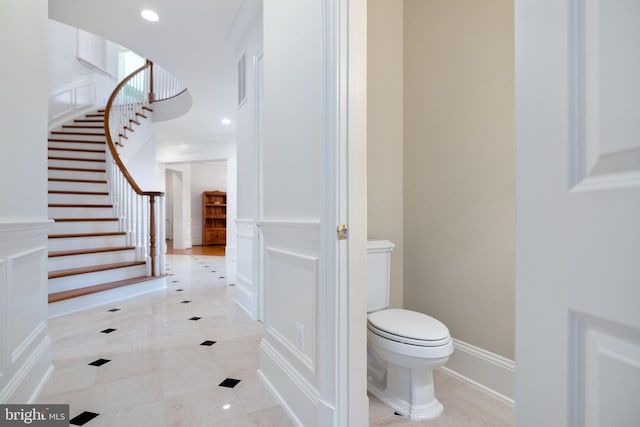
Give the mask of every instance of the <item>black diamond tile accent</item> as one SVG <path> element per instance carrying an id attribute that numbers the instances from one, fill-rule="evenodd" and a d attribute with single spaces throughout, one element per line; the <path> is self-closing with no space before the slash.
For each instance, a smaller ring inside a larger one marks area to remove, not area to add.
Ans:
<path id="1" fill-rule="evenodd" d="M 99 332 L 103 333 L 108 334 L 117 330 L 118 329 L 109 328 L 101 331 Z"/>
<path id="2" fill-rule="evenodd" d="M 228 284 L 228 286 L 237 286 L 233 283 L 229 283 L 231 284 Z"/>
<path id="3" fill-rule="evenodd" d="M 211 346 L 217 342 L 215 341 L 207 340 L 203 342 L 199 345 L 206 346 Z"/>
<path id="4" fill-rule="evenodd" d="M 183 300 L 185 301 L 181 301 L 181 303 L 185 304 L 193 302 L 189 300 Z"/>
<path id="5" fill-rule="evenodd" d="M 122 310 L 118 308 L 113 308 L 107 311 L 112 312 L 116 312 Z"/>
<path id="6" fill-rule="evenodd" d="M 171 273 L 170 275 L 169 273 L 169 276 L 173 276 L 175 275 Z"/>
<path id="7" fill-rule="evenodd" d="M 206 265 L 203 267 L 208 268 L 211 266 Z"/>
<path id="8" fill-rule="evenodd" d="M 82 426 L 95 418 L 100 415 L 98 413 L 88 412 L 89 411 L 85 411 L 80 414 L 69 421 L 70 424 L 73 425 Z"/>
<path id="9" fill-rule="evenodd" d="M 99 359 L 97 360 L 92 361 L 94 362 L 89 363 L 89 365 L 94 366 L 101 366 L 107 363 L 111 362 L 111 360 L 107 359 Z"/>
<path id="10" fill-rule="evenodd" d="M 179 281 L 178 280 L 174 280 L 170 283 L 179 283 Z"/>
<path id="11" fill-rule="evenodd" d="M 399 413 L 394 411 L 394 415 L 401 416 L 403 415 Z"/>
<path id="12" fill-rule="evenodd" d="M 231 378 L 227 378 L 219 384 L 219 386 L 224 387 L 230 388 L 234 388 L 241 380 Z"/>
<path id="13" fill-rule="evenodd" d="M 212 273 L 218 272 L 215 270 L 211 270 Z"/>
<path id="14" fill-rule="evenodd" d="M 99 367 L 111 361 L 107 359 L 98 359 L 90 363 L 89 364 L 89 365 Z"/>
<path id="15" fill-rule="evenodd" d="M 183 290 L 181 287 L 180 289 L 176 289 L 177 293 L 178 292 L 184 291 Z"/>
<path id="16" fill-rule="evenodd" d="M 220 279 L 224 279 L 226 277 L 224 276 L 219 276 Z"/>
<path id="17" fill-rule="evenodd" d="M 195 316 L 191 318 L 188 320 L 196 321 L 201 319 L 201 317 L 200 317 Z"/>

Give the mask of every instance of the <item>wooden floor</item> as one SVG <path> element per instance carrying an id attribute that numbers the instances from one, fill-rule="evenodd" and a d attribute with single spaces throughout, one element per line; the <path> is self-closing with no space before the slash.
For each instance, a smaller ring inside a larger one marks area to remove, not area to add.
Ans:
<path id="1" fill-rule="evenodd" d="M 167 248 L 167 254 L 188 255 L 220 256 L 225 256 L 225 246 L 223 245 L 197 246 L 193 246 L 189 249 L 173 249 L 173 244 L 172 240 L 166 240 Z"/>

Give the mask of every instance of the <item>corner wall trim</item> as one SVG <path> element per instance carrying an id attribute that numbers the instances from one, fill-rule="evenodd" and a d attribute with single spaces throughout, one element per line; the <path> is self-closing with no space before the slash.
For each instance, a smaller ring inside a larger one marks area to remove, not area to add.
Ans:
<path id="1" fill-rule="evenodd" d="M 514 405 L 515 362 L 509 359 L 463 341 L 453 338 L 454 346 L 454 351 L 446 365 L 442 369 L 451 374 L 482 389 L 492 395 L 510 404 Z"/>

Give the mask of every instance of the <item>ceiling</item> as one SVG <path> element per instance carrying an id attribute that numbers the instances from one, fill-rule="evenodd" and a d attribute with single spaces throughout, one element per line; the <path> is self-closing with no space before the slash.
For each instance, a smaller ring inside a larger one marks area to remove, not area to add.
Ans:
<path id="1" fill-rule="evenodd" d="M 88 31 L 120 44 L 150 59 L 179 78 L 189 90 L 193 99 L 193 107 L 186 115 L 171 121 L 158 123 L 157 133 L 159 146 L 179 143 L 184 144 L 235 140 L 236 106 L 236 63 L 238 56 L 232 43 L 227 36 L 238 12 L 246 1 L 234 0 L 49 0 L 49 17 L 53 19 Z M 148 22 L 141 18 L 140 11 L 147 8 L 156 11 L 160 18 L 158 22 Z M 224 116 L 231 119 L 231 125 L 222 125 L 221 120 Z"/>

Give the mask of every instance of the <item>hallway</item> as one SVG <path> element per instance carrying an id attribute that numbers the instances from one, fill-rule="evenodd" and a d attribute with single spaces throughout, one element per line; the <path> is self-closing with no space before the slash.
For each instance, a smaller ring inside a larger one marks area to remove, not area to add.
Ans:
<path id="1" fill-rule="evenodd" d="M 49 323 L 55 371 L 37 401 L 44 403 L 69 403 L 73 425 L 125 427 L 198 426 L 289 426 L 291 422 L 257 377 L 258 357 L 257 347 L 262 335 L 262 325 L 250 319 L 233 301 L 234 287 L 225 281 L 225 257 L 167 255 L 168 285 L 166 290 L 140 296 L 114 304 L 51 319 Z"/>
<path id="2" fill-rule="evenodd" d="M 55 370 L 36 403 L 69 403 L 72 425 L 123 427 L 273 426 L 285 427 L 294 425 L 257 376 L 259 342 L 263 333 L 262 324 L 251 320 L 234 302 L 234 285 L 226 281 L 225 257 L 215 256 L 169 254 L 167 258 L 168 289 L 132 298 L 121 302 L 51 319 L 49 324 Z M 449 426 L 507 427 L 513 425 L 513 407 L 442 371 L 435 373 L 436 391 L 445 408 L 445 414 L 432 421 L 412 422 L 397 415 L 375 398 L 370 397 L 370 425 L 377 426 Z"/>

